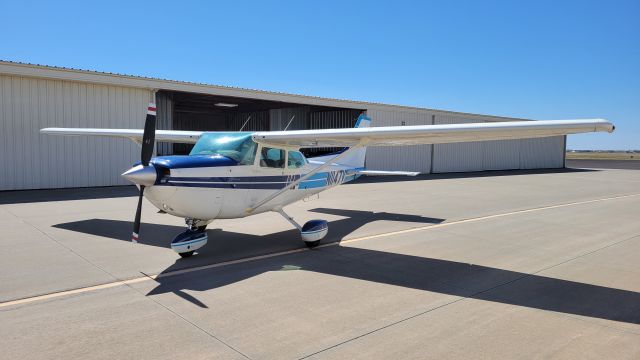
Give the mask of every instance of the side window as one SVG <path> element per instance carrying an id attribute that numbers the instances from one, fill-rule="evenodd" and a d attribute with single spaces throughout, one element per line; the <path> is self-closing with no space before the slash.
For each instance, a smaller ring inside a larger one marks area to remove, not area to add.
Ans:
<path id="1" fill-rule="evenodd" d="M 295 169 L 300 168 L 304 166 L 306 162 L 304 157 L 300 152 L 296 151 L 289 151 L 288 154 L 288 168 L 293 169 Z"/>
<path id="2" fill-rule="evenodd" d="M 266 147 L 263 147 L 261 151 L 260 166 L 265 167 L 280 168 L 284 168 L 285 154 L 284 150 Z"/>

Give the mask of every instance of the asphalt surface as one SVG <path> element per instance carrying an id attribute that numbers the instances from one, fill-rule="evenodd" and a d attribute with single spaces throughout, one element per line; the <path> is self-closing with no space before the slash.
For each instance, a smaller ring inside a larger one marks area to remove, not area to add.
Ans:
<path id="1" fill-rule="evenodd" d="M 575 159 L 566 159 L 566 166 L 570 168 L 584 168 L 607 169 L 619 169 L 636 170 L 640 170 L 640 160 L 597 160 Z"/>
<path id="2" fill-rule="evenodd" d="M 330 233 L 320 248 L 306 251 L 295 230 L 277 214 L 263 214 L 244 219 L 217 221 L 209 227 L 209 244 L 192 258 L 183 260 L 168 247 L 173 236 L 183 230 L 183 220 L 159 213 L 145 201 L 140 245 L 128 242 L 137 198 L 130 187 L 0 193 L 0 359 L 173 358 L 329 359 L 356 358 L 640 358 L 640 172 L 629 170 L 567 170 L 424 176 L 398 179 L 367 179 L 322 193 L 318 199 L 289 206 L 288 212 L 300 222 L 320 217 L 330 221 Z"/>

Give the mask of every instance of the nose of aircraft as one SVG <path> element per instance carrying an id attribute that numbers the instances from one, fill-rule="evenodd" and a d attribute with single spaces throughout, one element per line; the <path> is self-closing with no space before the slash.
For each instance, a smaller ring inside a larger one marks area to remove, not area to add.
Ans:
<path id="1" fill-rule="evenodd" d="M 146 166 L 141 165 L 137 165 L 128 170 L 121 175 L 123 177 L 129 181 L 135 184 L 147 186 L 151 186 L 155 184 L 157 177 L 157 173 L 155 169 L 152 165 Z"/>

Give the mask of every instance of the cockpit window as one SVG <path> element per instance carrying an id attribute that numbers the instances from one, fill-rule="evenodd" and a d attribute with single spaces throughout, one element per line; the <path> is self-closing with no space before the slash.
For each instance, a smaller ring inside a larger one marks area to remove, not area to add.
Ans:
<path id="1" fill-rule="evenodd" d="M 284 168 L 285 156 L 285 151 L 280 149 L 266 147 L 262 147 L 260 161 L 260 166 L 265 167 L 280 168 Z"/>
<path id="2" fill-rule="evenodd" d="M 296 151 L 288 151 L 288 168 L 293 169 L 300 168 L 304 166 L 306 162 L 306 160 L 304 156 L 300 152 Z"/>
<path id="3" fill-rule="evenodd" d="M 237 161 L 241 165 L 252 165 L 254 162 L 257 148 L 257 144 L 252 140 L 250 132 L 213 132 L 211 133 L 204 133 L 196 143 L 189 155 L 221 155 Z"/>

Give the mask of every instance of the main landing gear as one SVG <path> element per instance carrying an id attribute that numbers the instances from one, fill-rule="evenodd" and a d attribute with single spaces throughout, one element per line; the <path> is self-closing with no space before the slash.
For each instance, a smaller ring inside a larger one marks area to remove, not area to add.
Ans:
<path id="1" fill-rule="evenodd" d="M 296 222 L 287 214 L 281 209 L 276 211 L 300 231 L 301 237 L 307 247 L 313 248 L 319 245 L 321 240 L 327 235 L 328 231 L 328 225 L 327 221 L 323 220 L 311 220 L 307 222 L 302 226 L 301 226 Z"/>
<path id="2" fill-rule="evenodd" d="M 203 224 L 193 219 L 185 219 L 188 229 L 174 238 L 171 243 L 171 248 L 183 258 L 191 257 L 195 251 L 207 244 L 208 238 L 206 231 L 207 224 Z"/>
<path id="3" fill-rule="evenodd" d="M 208 238 L 206 231 L 207 222 L 194 219 L 185 219 L 188 229 L 182 233 L 176 236 L 171 243 L 171 248 L 183 258 L 187 258 L 192 256 L 196 250 L 206 245 Z M 310 220 L 301 226 L 296 222 L 287 214 L 281 209 L 276 211 L 298 229 L 303 241 L 308 248 L 314 248 L 318 246 L 323 238 L 328 234 L 328 223 L 324 220 Z"/>

